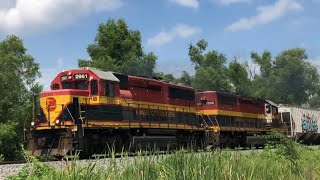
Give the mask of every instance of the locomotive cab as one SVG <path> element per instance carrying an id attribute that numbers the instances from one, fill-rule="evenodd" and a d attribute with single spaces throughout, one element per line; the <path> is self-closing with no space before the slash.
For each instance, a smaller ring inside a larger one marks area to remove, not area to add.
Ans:
<path id="1" fill-rule="evenodd" d="M 265 100 L 265 114 L 267 125 L 267 126 L 272 127 L 270 126 L 275 127 L 279 127 L 280 125 L 280 123 L 278 113 L 278 105 L 271 101 L 267 100 Z"/>
<path id="2" fill-rule="evenodd" d="M 86 116 L 87 104 L 98 104 L 102 101 L 107 101 L 111 103 L 116 103 L 115 97 L 119 96 L 118 79 L 110 72 L 105 72 L 93 69 L 87 69 L 80 69 L 61 72 L 51 83 L 51 90 L 42 92 L 40 94 L 40 102 L 39 113 L 33 125 L 36 128 L 43 126 L 50 127 L 58 126 L 62 127 L 67 126 L 72 126 L 85 123 Z"/>
<path id="3" fill-rule="evenodd" d="M 62 156 L 67 152 L 72 151 L 75 138 L 83 136 L 83 128 L 87 123 L 87 119 L 89 118 L 94 119 L 99 117 L 94 113 L 96 107 L 102 102 L 106 102 L 110 104 L 115 104 L 119 103 L 116 99 L 119 95 L 119 80 L 110 72 L 106 72 L 91 68 L 83 68 L 74 70 L 64 71 L 58 74 L 51 84 L 51 90 L 42 92 L 40 94 L 40 101 L 38 109 L 38 113 L 35 120 L 31 123 L 32 127 L 31 132 L 33 139 L 29 141 L 28 149 L 31 154 L 38 156 L 40 156 L 45 153 L 48 154 Z M 88 118 L 88 113 L 88 111 L 92 112 Z M 91 105 L 89 109 L 88 103 Z"/>

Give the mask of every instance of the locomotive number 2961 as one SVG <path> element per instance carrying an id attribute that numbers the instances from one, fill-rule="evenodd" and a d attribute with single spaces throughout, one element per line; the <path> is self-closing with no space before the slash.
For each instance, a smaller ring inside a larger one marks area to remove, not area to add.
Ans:
<path id="1" fill-rule="evenodd" d="M 88 74 L 75 74 L 74 77 L 75 80 L 82 79 L 88 79 Z"/>

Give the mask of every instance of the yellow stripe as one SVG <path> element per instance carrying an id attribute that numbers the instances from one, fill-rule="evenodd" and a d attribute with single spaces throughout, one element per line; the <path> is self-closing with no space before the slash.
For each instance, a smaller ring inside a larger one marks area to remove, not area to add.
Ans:
<path id="1" fill-rule="evenodd" d="M 61 112 L 63 107 L 68 103 L 72 103 L 73 99 L 71 98 L 76 97 L 80 98 L 79 99 L 79 103 L 82 104 L 94 105 L 99 104 L 106 104 L 121 105 L 124 107 L 137 108 L 144 109 L 157 110 L 161 110 L 179 112 L 184 112 L 195 113 L 196 111 L 195 107 L 179 106 L 164 104 L 154 103 L 139 101 L 126 100 L 122 98 L 117 98 L 102 96 L 94 96 L 92 97 L 82 96 L 60 95 L 55 95 L 57 96 L 49 96 L 40 98 L 40 105 L 43 110 L 46 117 L 50 122 L 50 124 L 54 124 L 55 119 L 56 119 Z M 46 104 L 46 100 L 51 97 L 56 100 L 56 104 L 57 104 L 56 108 L 54 111 L 50 111 L 50 116 L 49 118 L 48 108 Z"/>
<path id="2" fill-rule="evenodd" d="M 255 131 L 259 132 L 262 131 L 270 131 L 270 130 L 262 128 L 249 128 L 251 127 L 246 128 L 234 127 L 229 127 L 221 126 L 220 129 L 220 131 Z"/>
<path id="3" fill-rule="evenodd" d="M 142 108 L 146 109 L 161 110 L 171 111 L 182 112 L 188 112 L 195 113 L 196 111 L 195 107 L 179 106 L 167 104 L 153 103 L 149 102 L 137 101 L 126 100 L 122 99 L 121 104 L 124 107 Z"/>
<path id="4" fill-rule="evenodd" d="M 128 128 L 143 128 L 164 129 L 181 129 L 186 130 L 203 131 L 206 129 L 202 128 L 198 128 L 200 127 L 190 125 L 182 124 L 154 123 L 146 123 L 130 122 L 132 123 L 126 122 L 115 123 L 113 122 L 101 122 L 95 121 L 97 122 L 92 122 L 87 124 L 89 125 L 83 124 L 83 128 L 86 129 L 87 127 L 90 128 L 121 128 L 119 129 Z M 234 127 L 228 127 L 223 126 L 219 127 L 214 127 L 212 128 L 217 128 L 221 131 L 258 131 L 256 132 L 263 131 L 270 131 L 270 130 L 262 128 L 254 128 Z M 78 126 L 47 126 L 45 127 L 37 127 L 36 130 L 61 129 L 69 128 L 75 130 L 76 130 Z M 280 132 L 284 130 L 279 128 Z"/>
<path id="5" fill-rule="evenodd" d="M 218 115 L 227 116 L 244 117 L 249 118 L 262 119 L 266 119 L 265 115 L 261 114 L 245 113 L 241 112 L 231 111 L 221 110 L 216 109 L 212 110 L 200 110 L 199 112 L 205 115 Z"/>
<path id="6" fill-rule="evenodd" d="M 89 124 L 82 124 L 83 128 L 89 127 L 90 128 L 136 128 L 140 128 L 167 129 L 180 129 L 189 130 L 204 131 L 204 128 L 201 128 L 193 125 L 179 124 L 162 123 L 156 122 L 150 122 L 152 123 L 144 122 L 124 122 L 104 121 L 91 121 L 87 123 Z M 59 129 L 70 128 L 75 129 L 78 127 L 74 126 L 66 126 L 60 125 L 62 126 L 40 126 L 35 129 L 38 130 L 55 129 Z"/>
<path id="7" fill-rule="evenodd" d="M 68 128 L 72 129 L 76 129 L 76 126 L 67 126 L 61 125 L 63 126 L 40 126 L 35 128 L 35 130 L 41 130 L 56 129 L 64 129 Z"/>
<path id="8" fill-rule="evenodd" d="M 88 127 L 92 127 L 111 128 L 148 128 L 159 129 L 157 128 L 164 129 L 180 129 L 202 131 L 204 130 L 204 128 L 200 128 L 196 126 L 190 125 L 173 124 L 165 123 L 159 123 L 151 122 L 153 123 L 148 123 L 140 122 L 142 123 L 132 122 L 124 122 L 116 123 L 112 122 L 108 123 L 107 121 L 99 122 L 100 121 L 96 121 L 94 122 L 89 122 L 88 125 Z M 85 128 L 87 125 L 84 125 Z"/>

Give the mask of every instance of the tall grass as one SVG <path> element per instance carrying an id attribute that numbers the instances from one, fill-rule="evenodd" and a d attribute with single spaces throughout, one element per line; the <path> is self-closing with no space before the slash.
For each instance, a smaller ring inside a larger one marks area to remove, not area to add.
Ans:
<path id="1" fill-rule="evenodd" d="M 300 145 L 283 143 L 275 149 L 267 147 L 261 152 L 240 152 L 217 150 L 211 152 L 201 153 L 194 152 L 186 153 L 183 151 L 178 151 L 171 154 L 163 155 L 156 154 L 148 156 L 141 154 L 133 158 L 126 156 L 119 158 L 102 159 L 88 164 L 79 164 L 79 161 L 66 161 L 63 169 L 58 170 L 37 161 L 36 159 L 32 158 L 29 165 L 25 166 L 19 174 L 8 179 L 68 179 L 72 180 L 85 179 L 113 179 L 117 180 L 128 179 L 138 180 L 151 179 L 177 179 L 186 180 L 193 179 L 197 180 L 212 179 L 267 179 L 320 179 L 320 149 L 309 149 Z"/>

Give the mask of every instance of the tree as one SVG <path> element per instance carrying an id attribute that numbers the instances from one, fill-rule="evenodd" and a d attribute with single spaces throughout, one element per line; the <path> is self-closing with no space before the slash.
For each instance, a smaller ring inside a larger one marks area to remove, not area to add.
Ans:
<path id="1" fill-rule="evenodd" d="M 208 44 L 204 39 L 200 39 L 196 45 L 189 44 L 189 54 L 191 62 L 195 65 L 195 69 L 196 71 L 193 83 L 194 87 L 197 91 L 211 90 L 215 90 L 230 91 L 231 87 L 228 79 L 227 72 L 228 70 L 225 64 L 227 60 L 225 55 L 213 50 L 206 53 L 204 53 Z"/>
<path id="2" fill-rule="evenodd" d="M 141 36 L 139 31 L 135 30 L 130 30 L 124 19 L 119 19 L 117 22 L 113 19 L 109 19 L 107 23 L 99 25 L 97 34 L 94 43 L 88 46 L 87 51 L 90 57 L 90 60 L 79 60 L 78 63 L 79 67 L 83 67 L 87 66 L 94 67 L 104 70 L 109 71 L 114 71 L 136 75 L 151 76 L 155 67 L 157 57 L 152 53 L 145 53 L 142 48 L 141 41 Z"/>
<path id="3" fill-rule="evenodd" d="M 173 76 L 174 75 L 170 73 L 168 74 L 161 72 L 156 72 L 155 74 L 154 72 L 154 77 L 158 79 L 158 78 L 163 80 L 166 81 L 172 82 L 176 82 L 176 78 Z"/>
<path id="4" fill-rule="evenodd" d="M 228 71 L 228 76 L 230 80 L 232 87 L 232 91 L 235 93 L 243 95 L 251 95 L 251 84 L 250 80 L 248 76 L 248 72 L 247 72 L 245 64 L 241 64 L 235 59 L 229 64 Z"/>
<path id="5" fill-rule="evenodd" d="M 23 143 L 23 138 L 24 124 L 32 119 L 32 107 L 31 90 L 35 85 L 35 79 L 40 76 L 38 64 L 34 62 L 34 58 L 28 54 L 26 49 L 23 44 L 22 40 L 15 36 L 8 36 L 4 41 L 0 42 L 0 63 L 3 67 L 0 73 L 0 82 L 2 83 L 0 87 L 0 129 L 4 132 L 10 131 L 10 137 L 8 133 L 0 133 L 0 153 L 4 156 L 5 160 L 12 160 L 18 158 L 21 149 L 20 144 Z"/>
<path id="6" fill-rule="evenodd" d="M 261 57 L 254 53 L 252 55 L 253 60 L 258 64 L 260 68 L 261 74 L 255 78 L 253 82 L 254 88 L 256 92 L 255 95 L 266 99 L 270 99 L 278 103 L 282 103 L 296 105 L 301 105 L 307 103 L 311 97 L 317 97 L 317 91 L 319 87 L 319 75 L 315 67 L 310 64 L 307 60 L 307 55 L 304 49 L 298 48 L 289 49 L 282 52 L 272 60 L 271 53 L 265 51 Z"/>
<path id="7" fill-rule="evenodd" d="M 253 78 L 254 78 L 252 82 L 253 95 L 261 98 L 268 99 L 272 99 L 273 101 L 272 92 L 273 94 L 272 88 L 273 84 L 272 80 L 270 80 L 271 73 L 273 69 L 273 62 L 271 53 L 268 51 L 264 51 L 262 55 L 260 56 L 259 57 L 258 53 L 254 52 L 251 53 L 251 57 L 254 63 L 258 66 L 260 70 L 259 74 L 254 76 Z"/>
<path id="8" fill-rule="evenodd" d="M 124 72 L 131 75 L 145 76 L 149 77 L 153 75 L 154 73 L 155 63 L 157 58 L 155 54 L 151 52 L 152 53 L 147 54 L 143 54 L 143 56 L 135 59 L 133 59 L 122 66 L 123 68 L 122 72 Z"/>
<path id="9" fill-rule="evenodd" d="M 287 103 L 297 105 L 301 105 L 307 102 L 309 98 L 317 93 L 317 88 L 319 85 L 319 75 L 316 68 L 310 64 L 307 60 L 307 55 L 304 49 L 298 48 L 286 50 L 279 55 L 275 58 L 274 65 L 273 76 L 270 78 L 273 83 L 274 81 L 273 92 L 277 92 L 276 95 L 275 100 L 280 103 Z"/>
<path id="10" fill-rule="evenodd" d="M 194 77 L 190 75 L 189 74 L 188 72 L 184 71 L 182 71 L 182 73 L 181 77 L 176 80 L 177 83 L 183 83 L 183 84 L 188 86 L 192 86 L 194 79 Z"/>
<path id="11" fill-rule="evenodd" d="M 264 77 L 268 77 L 270 74 L 272 70 L 272 56 L 270 52 L 268 51 L 264 51 L 261 57 L 260 55 L 259 57 L 258 53 L 254 52 L 251 53 L 251 57 L 254 62 L 260 66 L 261 76 Z"/>

